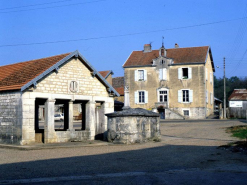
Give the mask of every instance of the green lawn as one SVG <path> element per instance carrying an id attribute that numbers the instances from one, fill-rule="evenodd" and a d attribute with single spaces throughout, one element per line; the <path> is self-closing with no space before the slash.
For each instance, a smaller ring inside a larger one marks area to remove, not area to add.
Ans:
<path id="1" fill-rule="evenodd" d="M 228 134 L 229 133 L 232 133 L 232 136 L 235 137 L 242 139 L 247 139 L 247 126 L 233 126 L 235 127 L 231 127 L 227 129 Z"/>

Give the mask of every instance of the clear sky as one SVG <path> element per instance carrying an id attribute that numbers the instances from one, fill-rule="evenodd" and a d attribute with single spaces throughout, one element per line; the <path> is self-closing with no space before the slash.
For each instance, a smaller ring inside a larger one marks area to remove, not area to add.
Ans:
<path id="1" fill-rule="evenodd" d="M 246 33 L 247 13 L 247 0 L 211 0 L 0 0 L 0 66 L 4 65 L 46 57 L 78 50 L 97 70 L 114 70 L 114 77 L 123 76 L 123 71 L 122 66 L 133 50 L 143 50 L 143 44 L 152 43 L 152 49 L 160 49 L 162 42 L 162 37 L 164 37 L 164 44 L 166 48 L 173 48 L 175 43 L 178 43 L 180 47 L 211 46 L 215 66 L 219 66 L 220 69 L 216 68 L 216 77 L 223 77 L 223 57 L 226 57 L 226 76 L 229 77 L 233 76 L 246 77 L 247 69 L 247 37 Z"/>

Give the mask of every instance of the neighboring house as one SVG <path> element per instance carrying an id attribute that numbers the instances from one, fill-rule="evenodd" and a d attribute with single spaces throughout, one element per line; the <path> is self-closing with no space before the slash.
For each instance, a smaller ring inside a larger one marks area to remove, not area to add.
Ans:
<path id="1" fill-rule="evenodd" d="M 114 97 L 119 95 L 115 90 L 95 69 L 77 50 L 75 52 L 34 60 L 3 66 L 0 67 L 0 143 L 21 144 L 21 145 L 33 143 L 41 134 L 44 143 L 50 143 L 87 140 L 94 140 L 97 136 L 102 135 L 107 129 L 107 117 L 103 114 L 113 112 L 114 108 Z M 82 119 L 78 126 L 73 123 L 73 108 L 75 104 L 80 105 L 82 112 Z M 64 112 L 64 120 L 58 128 L 54 122 L 54 115 L 56 110 Z M 44 114 L 44 121 L 39 119 L 41 112 Z M 44 112 L 40 111 L 40 107 L 44 107 Z"/>
<path id="2" fill-rule="evenodd" d="M 233 118 L 246 118 L 247 104 L 247 89 L 234 89 L 233 93 L 232 93 L 228 99 L 229 101 L 229 113 L 228 117 Z"/>
<path id="3" fill-rule="evenodd" d="M 112 70 L 107 70 L 109 71 L 99 71 L 99 72 L 103 78 L 105 78 L 107 82 L 111 85 L 112 85 L 112 75 L 114 74 Z"/>
<path id="4" fill-rule="evenodd" d="M 213 112 L 214 104 L 214 87 L 213 74 L 215 70 L 211 50 L 209 46 L 183 48 L 179 48 L 177 44 L 171 49 L 165 49 L 163 45 L 159 50 L 152 50 L 151 44 L 144 44 L 144 51 L 133 51 L 123 66 L 125 73 L 124 71 L 125 86 L 129 87 L 130 106 L 133 108 L 158 109 L 162 117 L 169 119 L 180 119 L 189 118 L 194 119 L 205 118 Z"/>
<path id="5" fill-rule="evenodd" d="M 112 85 L 119 94 L 120 96 L 115 98 L 115 100 L 120 101 L 118 102 L 123 102 L 124 104 L 124 77 L 116 77 L 112 79 Z"/>

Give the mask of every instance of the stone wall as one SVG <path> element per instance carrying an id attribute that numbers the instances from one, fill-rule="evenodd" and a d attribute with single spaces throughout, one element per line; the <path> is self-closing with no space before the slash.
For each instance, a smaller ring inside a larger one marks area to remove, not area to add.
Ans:
<path id="1" fill-rule="evenodd" d="M 57 74 L 55 71 L 38 83 L 36 88 L 32 89 L 35 92 L 50 93 L 78 95 L 101 96 L 108 96 L 108 94 L 106 90 L 106 87 L 96 78 L 98 77 L 93 77 L 90 70 L 78 59 L 72 59 L 66 63 L 61 67 L 60 68 Z M 75 80 L 78 84 L 78 91 L 76 92 L 71 92 L 69 88 L 70 82 Z"/>
<path id="2" fill-rule="evenodd" d="M 1 92 L 0 95 L 0 143 L 15 144 L 20 144 L 20 143 L 22 139 L 22 123 L 21 116 L 22 112 L 21 101 L 21 93 L 17 91 L 11 91 L 7 92 Z"/>

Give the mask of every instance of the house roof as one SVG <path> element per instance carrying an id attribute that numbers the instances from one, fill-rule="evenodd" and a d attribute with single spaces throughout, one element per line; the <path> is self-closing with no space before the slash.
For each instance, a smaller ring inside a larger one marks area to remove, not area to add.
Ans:
<path id="1" fill-rule="evenodd" d="M 114 74 L 112 70 L 108 70 L 106 71 L 99 71 L 99 72 L 102 76 L 103 77 L 106 79 L 111 73 L 113 75 Z"/>
<path id="2" fill-rule="evenodd" d="M 115 89 L 119 87 L 124 87 L 124 77 L 116 77 L 112 79 L 112 85 Z"/>
<path id="3" fill-rule="evenodd" d="M 241 100 L 246 101 L 247 99 L 247 89 L 234 89 L 233 93 L 232 93 L 228 99 L 230 101 L 236 101 L 240 100 L 241 102 Z"/>
<path id="4" fill-rule="evenodd" d="M 210 48 L 209 46 L 203 46 L 201 47 L 196 47 L 178 48 L 166 49 L 167 52 L 166 57 L 168 58 L 172 58 L 174 62 L 173 64 L 181 64 L 200 63 L 204 63 L 206 62 L 207 54 L 210 53 L 210 56 L 212 60 L 213 61 Z M 159 57 L 159 50 L 152 50 L 151 52 L 135 51 L 133 51 L 127 60 L 124 64 L 123 67 L 128 67 L 141 66 L 152 65 L 153 59 L 155 59 Z M 212 62 L 212 64 L 214 70 L 214 66 Z"/>
<path id="5" fill-rule="evenodd" d="M 124 93 L 124 87 L 118 87 L 114 89 L 120 94 L 120 97 L 122 95 L 123 97 Z"/>
<path id="6" fill-rule="evenodd" d="M 67 54 L 63 54 L 55 56 L 24 62 L 8 65 L 4 66 L 0 66 L 0 91 L 7 90 L 19 90 L 23 86 L 36 77 L 43 73 L 49 68 L 56 64 L 56 63 L 70 54 L 71 53 L 65 53 Z"/>
<path id="7" fill-rule="evenodd" d="M 13 90 L 19 90 L 23 91 L 33 85 L 35 86 L 39 80 L 45 77 L 50 73 L 54 71 L 59 71 L 59 67 L 72 58 L 76 57 L 80 59 L 81 61 L 92 73 L 95 76 L 107 87 L 109 92 L 113 92 L 115 95 L 120 96 L 117 92 L 99 73 L 78 51 L 73 51 L 75 52 L 68 53 L 40 59 L 8 65 L 4 66 L 0 66 L 0 91 Z"/>

